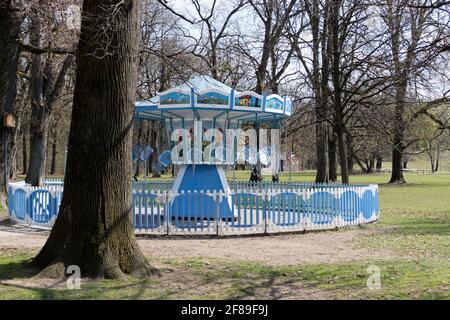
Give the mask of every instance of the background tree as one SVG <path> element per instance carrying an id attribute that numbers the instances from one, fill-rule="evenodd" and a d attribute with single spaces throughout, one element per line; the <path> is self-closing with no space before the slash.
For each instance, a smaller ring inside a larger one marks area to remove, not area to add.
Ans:
<path id="1" fill-rule="evenodd" d="M 2 145 L 0 149 L 0 203 L 4 204 L 7 185 L 10 173 L 10 162 L 11 160 L 9 155 L 11 139 L 13 135 L 13 128 L 4 126 L 4 117 L 8 114 L 13 114 L 15 111 L 15 101 L 17 89 L 16 84 L 19 56 L 19 44 L 18 39 L 23 18 L 22 5 L 21 1 L 5 0 L 1 0 L 0 3 L 0 99 L 0 129 Z"/>
<path id="2" fill-rule="evenodd" d="M 31 53 L 30 88 L 31 115 L 29 124 L 30 142 L 30 156 L 26 179 L 26 182 L 32 185 L 41 185 L 45 177 L 47 164 L 47 158 L 49 125 L 51 121 L 53 110 L 65 86 L 66 77 L 72 65 L 73 59 L 72 54 L 60 56 L 61 52 L 51 48 L 56 46 L 67 47 L 73 47 L 74 37 L 70 37 L 71 33 L 67 28 L 57 26 L 64 25 L 65 20 L 54 14 L 49 15 L 47 10 L 53 10 L 57 11 L 64 2 L 55 5 L 45 0 L 38 0 L 34 5 L 32 3 L 29 18 L 29 41 L 28 49 Z"/>
<path id="3" fill-rule="evenodd" d="M 434 61 L 436 56 L 441 51 L 440 44 L 445 41 L 444 33 L 446 28 L 439 28 L 433 22 L 434 17 L 433 8 L 428 8 L 423 1 L 390 0 L 386 0 L 385 5 L 380 8 L 381 15 L 388 28 L 388 33 L 390 41 L 391 59 L 393 65 L 392 74 L 393 83 L 395 90 L 395 98 L 394 119 L 392 155 L 392 175 L 389 183 L 404 183 L 402 160 L 406 148 L 405 141 L 405 134 L 407 129 L 406 114 L 407 110 L 408 86 L 413 78 L 420 76 L 420 73 Z"/>

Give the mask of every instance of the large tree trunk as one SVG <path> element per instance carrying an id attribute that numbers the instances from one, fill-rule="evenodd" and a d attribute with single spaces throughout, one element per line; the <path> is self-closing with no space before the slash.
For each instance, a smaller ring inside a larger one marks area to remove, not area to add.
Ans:
<path id="1" fill-rule="evenodd" d="M 349 177 L 347 159 L 347 155 L 345 146 L 343 130 L 341 129 L 338 133 L 338 138 L 337 136 L 338 142 L 339 158 L 340 162 L 341 172 L 341 177 L 342 183 L 347 184 L 349 183 Z"/>
<path id="2" fill-rule="evenodd" d="M 393 147 L 392 154 L 392 169 L 391 178 L 389 182 L 390 183 L 405 183 L 405 181 L 403 175 L 403 160 L 402 162 L 404 148 L 403 145 L 403 136 L 397 133 L 394 133 Z"/>
<path id="3" fill-rule="evenodd" d="M 329 76 L 329 61 L 330 51 L 329 38 L 327 35 L 329 10 L 328 3 L 325 3 L 323 20 L 322 35 L 320 35 L 320 14 L 319 1 L 315 0 L 312 3 L 312 9 L 311 25 L 313 37 L 313 46 L 312 50 L 313 60 L 313 77 L 312 81 L 314 90 L 316 125 L 316 157 L 317 169 L 315 183 L 329 183 L 329 177 L 328 148 L 329 128 L 327 123 L 328 111 L 328 101 L 330 93 L 328 88 Z M 320 52 L 322 64 L 320 63 Z"/>
<path id="4" fill-rule="evenodd" d="M 386 18 L 390 39 L 393 67 L 394 70 L 393 75 L 395 93 L 394 131 L 392 145 L 392 174 L 389 183 L 405 183 L 402 166 L 403 156 L 405 149 L 405 135 L 406 129 L 405 102 L 407 91 L 408 83 L 414 69 L 413 64 L 418 54 L 417 47 L 427 20 L 425 18 L 428 13 L 428 10 L 418 9 L 414 13 L 409 15 L 410 23 L 410 28 L 402 26 L 403 20 L 400 15 L 405 15 L 403 8 L 407 2 L 396 2 L 388 1 L 386 10 L 387 14 Z M 401 45 L 405 30 L 411 31 L 411 38 L 408 44 L 407 50 L 402 50 Z M 402 54 L 402 51 L 407 52 Z"/>
<path id="5" fill-rule="evenodd" d="M 407 167 L 408 163 L 407 159 L 406 161 L 405 159 L 403 162 L 403 169 L 409 169 Z"/>
<path id="6" fill-rule="evenodd" d="M 405 183 L 404 176 L 403 178 L 402 157 L 402 151 L 398 150 L 398 148 L 394 148 L 393 150 L 392 157 L 392 171 L 391 178 L 389 182 L 390 183 Z"/>
<path id="7" fill-rule="evenodd" d="M 30 86 L 31 114 L 29 131 L 30 135 L 30 155 L 29 164 L 25 181 L 34 186 L 42 185 L 45 177 L 46 162 L 47 156 L 47 145 L 49 122 L 48 113 L 45 108 L 44 103 L 44 66 L 42 54 L 33 54 L 31 65 L 31 82 Z M 30 44 L 38 48 L 42 46 L 42 27 L 39 15 L 35 14 L 32 18 L 30 29 Z"/>
<path id="8" fill-rule="evenodd" d="M 342 97 L 341 72 L 341 53 L 339 33 L 339 10 L 341 2 L 340 0 L 333 0 L 331 6 L 331 31 L 333 64 L 332 71 L 332 77 L 334 92 L 334 122 L 336 137 L 338 143 L 339 159 L 342 183 L 347 184 L 349 180 L 347 157 L 346 147 L 344 139 L 344 121 Z"/>
<path id="9" fill-rule="evenodd" d="M 46 88 L 45 92 L 43 84 L 44 74 L 42 69 L 42 62 L 41 58 L 37 56 L 33 59 L 32 74 L 32 109 L 30 125 L 30 158 L 26 182 L 33 185 L 41 185 L 45 177 L 47 160 L 48 141 L 49 127 L 52 115 L 53 108 L 64 87 L 65 82 L 65 78 L 69 70 L 73 60 L 73 55 L 66 56 L 55 82 L 50 85 L 46 83 L 46 87 L 51 87 L 51 89 Z M 54 75 L 54 71 L 50 61 L 48 61 L 45 70 L 45 79 L 51 79 Z M 43 99 L 44 92 L 46 98 Z"/>
<path id="10" fill-rule="evenodd" d="M 51 165 L 50 174 L 53 175 L 56 173 L 57 153 L 58 155 L 57 148 L 57 137 L 55 134 L 55 136 L 52 143 L 52 152 Z"/>
<path id="11" fill-rule="evenodd" d="M 350 133 L 346 132 L 346 136 L 347 154 L 347 161 L 349 174 L 353 174 L 354 170 L 354 158 L 353 143 L 352 139 L 354 139 L 348 134 Z"/>
<path id="12" fill-rule="evenodd" d="M 391 178 L 389 183 L 404 183 L 406 182 L 403 176 L 403 154 L 405 149 L 404 144 L 405 121 L 404 118 L 404 99 L 406 92 L 406 82 L 405 84 L 397 86 L 396 93 L 396 97 L 397 99 L 395 109 L 395 114 L 394 125 L 395 125 L 393 137 L 392 152 L 392 169 Z"/>
<path id="13" fill-rule="evenodd" d="M 24 132 L 22 134 L 22 174 L 26 174 L 27 172 L 27 138 L 26 140 L 27 133 L 26 135 L 27 131 L 25 129 Z"/>
<path id="14" fill-rule="evenodd" d="M 138 53 L 139 1 L 125 0 L 85 0 L 83 4 L 83 15 L 80 39 L 77 51 L 77 66 L 71 126 L 69 137 L 67 167 L 62 203 L 58 217 L 47 242 L 33 262 L 38 268 L 45 268 L 44 275 L 54 270 L 56 276 L 61 276 L 68 265 L 78 265 L 83 275 L 94 277 L 119 278 L 125 274 L 150 275 L 153 271 L 137 244 L 131 219 L 132 198 L 131 187 L 132 166 L 131 161 L 132 128 L 136 87 L 136 66 Z"/>
<path id="15" fill-rule="evenodd" d="M 0 0 L 0 95 L 0 137 L 1 141 L 0 154 L 0 203 L 4 203 L 6 198 L 7 187 L 10 171 L 10 163 L 11 157 L 9 156 L 11 137 L 14 135 L 13 128 L 3 127 L 3 117 L 7 114 L 15 112 L 16 85 L 19 53 L 19 44 L 18 40 L 23 16 L 20 1 Z"/>
<path id="16" fill-rule="evenodd" d="M 316 157 L 317 169 L 315 183 L 329 183 L 328 154 L 327 146 L 328 142 L 328 132 L 327 134 L 328 129 L 326 123 L 322 122 L 316 126 Z"/>
<path id="17" fill-rule="evenodd" d="M 10 153 L 10 168 L 9 179 L 16 179 L 17 167 L 18 159 L 17 144 L 14 142 L 13 142 Z"/>
<path id="18" fill-rule="evenodd" d="M 337 181 L 337 166 L 336 151 L 337 153 L 336 146 L 336 142 L 335 135 L 333 135 L 333 137 L 329 140 L 328 145 L 329 171 L 329 180 L 335 182 Z"/>
<path id="19" fill-rule="evenodd" d="M 372 154 L 369 159 L 368 168 L 368 173 L 372 173 L 374 172 L 375 162 L 375 158 Z"/>
<path id="20" fill-rule="evenodd" d="M 431 168 L 431 172 L 434 173 L 435 171 L 435 164 L 434 159 L 431 155 L 430 160 Z"/>
<path id="21" fill-rule="evenodd" d="M 439 171 L 439 167 L 440 155 L 440 151 L 438 150 L 436 155 L 435 168 L 434 167 L 435 171 L 435 172 Z"/>
<path id="22" fill-rule="evenodd" d="M 48 130 L 49 128 L 50 119 L 45 110 L 43 106 L 32 105 L 32 110 L 30 128 L 30 155 L 29 164 L 25 181 L 34 186 L 38 186 L 43 184 L 45 178 L 47 159 Z"/>
<path id="23" fill-rule="evenodd" d="M 382 165 L 383 159 L 381 155 L 377 155 L 376 158 L 376 170 L 380 170 L 382 169 Z"/>

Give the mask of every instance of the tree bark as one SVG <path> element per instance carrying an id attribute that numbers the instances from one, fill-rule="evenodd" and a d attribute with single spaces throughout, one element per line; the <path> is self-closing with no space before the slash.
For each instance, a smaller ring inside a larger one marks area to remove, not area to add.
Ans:
<path id="1" fill-rule="evenodd" d="M 0 3 L 0 99 L 0 137 L 2 144 L 0 148 L 0 202 L 5 204 L 10 171 L 10 143 L 14 132 L 14 128 L 8 128 L 3 126 L 3 117 L 7 114 L 14 113 L 16 108 L 15 103 L 17 88 L 16 82 L 19 57 L 19 44 L 18 40 L 20 32 L 20 28 L 23 18 L 23 13 L 20 1 L 2 0 Z"/>
<path id="2" fill-rule="evenodd" d="M 16 142 L 13 142 L 10 151 L 10 166 L 9 179 L 16 179 L 17 168 L 18 158 L 17 146 Z"/>
<path id="3" fill-rule="evenodd" d="M 367 169 L 368 167 L 368 173 L 373 173 L 375 165 L 375 159 L 373 155 L 371 155 L 369 159 Z"/>
<path id="4" fill-rule="evenodd" d="M 329 138 L 328 147 L 329 168 L 329 180 L 335 182 L 337 181 L 337 166 L 336 151 L 337 153 L 336 146 L 336 141 L 335 136 L 334 134 L 330 140 Z"/>
<path id="5" fill-rule="evenodd" d="M 49 238 L 44 247 L 33 261 L 34 266 L 44 269 L 43 273 L 47 275 L 55 269 L 55 276 L 61 276 L 68 265 L 78 265 L 83 275 L 92 277 L 121 278 L 126 274 L 133 274 L 147 276 L 154 272 L 137 244 L 131 219 L 132 198 L 131 187 L 132 166 L 131 161 L 132 128 L 136 87 L 136 69 L 139 45 L 138 37 L 139 21 L 139 1 L 125 0 L 85 0 L 83 4 L 83 15 L 80 38 L 77 50 L 77 66 L 71 124 L 69 137 L 67 167 L 62 203 L 58 217 Z"/>
<path id="6" fill-rule="evenodd" d="M 56 173 L 56 169 L 57 155 L 57 136 L 55 136 L 52 143 L 52 152 L 51 165 L 50 174 L 53 175 Z"/>
<path id="7" fill-rule="evenodd" d="M 328 129 L 325 121 L 316 126 L 316 161 L 317 169 L 315 183 L 329 183 L 329 176 L 328 152 L 327 148 L 328 142 L 328 132 L 327 134 Z"/>
<path id="8" fill-rule="evenodd" d="M 338 131 L 338 138 L 337 136 L 338 142 L 338 146 L 339 156 L 341 171 L 341 177 L 342 183 L 347 184 L 349 183 L 349 177 L 347 160 L 347 156 L 344 139 L 344 135 L 343 130 L 339 130 L 341 131 Z"/>
<path id="9" fill-rule="evenodd" d="M 403 176 L 403 169 L 402 164 L 403 166 L 402 158 L 403 152 L 403 148 L 399 138 L 395 137 L 394 140 L 394 147 L 392 153 L 392 169 L 391 178 L 389 182 L 390 183 L 405 183 L 405 180 Z"/>
<path id="10" fill-rule="evenodd" d="M 341 177 L 342 183 L 346 184 L 349 183 L 349 179 L 347 158 L 346 147 L 344 139 L 344 122 L 342 96 L 341 73 L 341 53 L 339 31 L 339 12 L 341 0 L 333 0 L 331 6 L 331 12 L 330 16 L 331 24 L 332 54 L 333 59 L 332 68 L 332 77 L 334 92 L 334 122 L 336 137 L 338 145 L 340 169 L 341 169 Z"/>
<path id="11" fill-rule="evenodd" d="M 379 156 L 376 156 L 376 170 L 380 170 L 382 169 L 382 165 L 383 159 L 381 155 L 377 155 Z"/>
<path id="12" fill-rule="evenodd" d="M 45 177 L 47 158 L 48 130 L 50 121 L 49 116 L 45 115 L 44 107 L 33 105 L 31 115 L 32 119 L 30 125 L 30 156 L 26 179 L 25 182 L 34 186 L 39 186 L 43 184 Z"/>
<path id="13" fill-rule="evenodd" d="M 26 174 L 27 172 L 27 138 L 26 140 L 27 133 L 26 135 L 27 131 L 25 129 L 24 132 L 22 134 L 22 174 Z"/>
<path id="14" fill-rule="evenodd" d="M 349 174 L 353 174 L 354 170 L 353 168 L 354 166 L 354 153 L 352 143 L 352 138 L 351 138 L 348 133 L 346 136 L 347 152 L 347 159 Z"/>
<path id="15" fill-rule="evenodd" d="M 417 11 L 409 15 L 410 23 L 410 28 L 406 27 L 402 24 L 403 20 L 400 16 L 405 14 L 404 9 L 406 2 L 387 1 L 387 15 L 386 20 L 390 37 L 390 41 L 394 72 L 393 76 L 395 91 L 394 133 L 392 143 L 392 173 L 389 183 L 405 183 L 402 166 L 403 156 L 405 149 L 405 133 L 406 129 L 405 108 L 405 101 L 407 92 L 408 82 L 412 74 L 414 61 L 418 55 L 417 48 L 426 21 L 427 11 L 422 9 L 411 9 Z M 406 54 L 402 54 L 401 42 L 407 29 L 411 34 L 411 38 L 406 49 Z"/>
<path id="16" fill-rule="evenodd" d="M 64 87 L 65 79 L 74 58 L 70 55 L 66 57 L 55 81 L 47 81 L 44 86 L 44 79 L 52 79 L 54 72 L 51 61 L 47 61 L 44 72 L 42 59 L 41 55 L 35 54 L 32 63 L 32 96 L 31 94 L 32 108 L 30 126 L 30 160 L 25 182 L 35 186 L 42 185 L 45 177 L 47 162 L 48 140 L 49 129 L 53 108 Z M 39 19 L 32 28 L 32 33 L 36 37 L 33 42 L 40 44 L 40 35 L 35 35 L 41 31 Z"/>
<path id="17" fill-rule="evenodd" d="M 394 130 L 392 148 L 392 167 L 391 178 L 389 183 L 404 183 L 406 182 L 403 176 L 403 154 L 405 149 L 404 144 L 404 138 L 405 126 L 406 126 L 404 118 L 404 100 L 406 89 L 406 83 L 401 86 L 397 86 L 396 94 L 396 98 L 395 115 Z"/>
<path id="18" fill-rule="evenodd" d="M 44 63 L 42 54 L 32 54 L 31 69 L 30 94 L 31 106 L 31 116 L 29 129 L 30 137 L 30 154 L 29 165 L 25 179 L 26 183 L 36 186 L 42 185 L 45 177 L 45 173 L 47 152 L 47 144 L 49 123 L 49 119 L 46 114 L 44 103 Z M 42 24 L 39 16 L 36 14 L 31 18 L 30 35 L 30 45 L 37 47 L 42 47 Z"/>
<path id="19" fill-rule="evenodd" d="M 438 150 L 436 155 L 435 168 L 434 167 L 435 171 L 435 172 L 439 171 L 439 167 L 440 155 L 440 151 Z"/>
<path id="20" fill-rule="evenodd" d="M 327 122 L 328 112 L 328 101 L 330 93 L 328 88 L 329 76 L 329 58 L 331 56 L 328 33 L 327 34 L 329 11 L 328 2 L 325 3 L 323 21 L 322 34 L 320 34 L 320 22 L 319 1 L 315 0 L 312 3 L 311 25 L 313 36 L 313 77 L 312 81 L 314 90 L 315 109 L 316 121 L 316 157 L 317 169 L 315 183 L 329 183 L 329 177 L 328 148 L 329 130 Z M 321 64 L 320 61 L 320 51 L 321 53 Z"/>

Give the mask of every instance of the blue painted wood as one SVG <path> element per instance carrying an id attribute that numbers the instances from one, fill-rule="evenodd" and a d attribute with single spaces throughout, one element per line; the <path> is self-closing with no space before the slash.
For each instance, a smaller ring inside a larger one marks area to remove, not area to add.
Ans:
<path id="1" fill-rule="evenodd" d="M 214 187 L 214 183 L 219 184 L 218 180 L 212 183 L 206 192 L 196 189 L 206 185 L 204 181 L 200 182 L 194 179 L 188 183 L 189 188 L 180 188 L 171 196 L 165 194 L 173 185 L 172 181 L 132 181 L 132 200 L 133 224 L 137 230 L 153 230 L 164 226 L 168 228 L 169 224 L 189 232 L 206 230 L 219 220 L 225 224 L 236 230 L 272 223 L 281 231 L 285 228 L 302 228 L 303 219 L 307 218 L 319 228 L 329 228 L 334 220 L 339 217 L 344 225 L 351 225 L 376 220 L 379 216 L 379 194 L 377 188 L 360 185 L 351 185 L 343 186 L 336 184 L 331 185 L 303 183 L 272 183 L 268 182 L 252 183 L 245 181 L 233 181 L 229 184 L 232 190 L 230 196 L 216 193 L 220 186 Z M 8 209 L 10 214 L 20 221 L 28 221 L 32 224 L 52 223 L 59 210 L 63 193 L 61 180 L 48 180 L 43 188 L 35 188 L 11 186 L 8 189 Z M 208 175 L 203 175 L 202 179 L 211 183 L 214 179 L 210 171 Z M 363 220 L 358 219 L 362 216 Z"/>

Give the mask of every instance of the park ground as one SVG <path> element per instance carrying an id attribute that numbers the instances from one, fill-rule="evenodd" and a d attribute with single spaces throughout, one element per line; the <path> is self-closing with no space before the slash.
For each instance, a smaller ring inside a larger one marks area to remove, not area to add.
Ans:
<path id="1" fill-rule="evenodd" d="M 65 281 L 33 277 L 37 271 L 25 268 L 22 263 L 33 257 L 45 242 L 48 232 L 24 227 L 8 222 L 5 210 L 0 207 L 0 299 L 347 299 L 450 299 L 450 173 L 406 174 L 406 185 L 387 185 L 388 175 L 356 175 L 351 177 L 351 183 L 376 183 L 380 185 L 381 220 L 376 223 L 362 227 L 302 234 L 224 238 L 170 238 L 140 237 L 138 241 L 150 262 L 160 270 L 161 276 L 147 279 L 109 280 L 97 280 L 83 279 L 80 290 L 68 290 Z M 373 289 L 367 288 L 368 267 L 380 269 L 381 287 Z M 314 173 L 296 173 L 291 176 L 292 181 L 313 181 Z M 238 178 L 244 178 L 246 173 L 238 172 Z M 281 179 L 288 180 L 287 173 Z"/>

